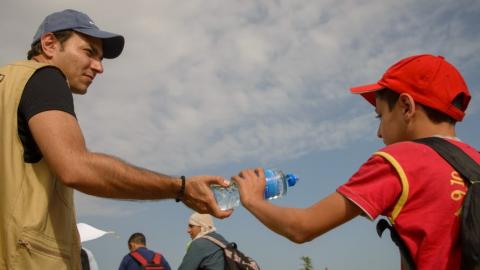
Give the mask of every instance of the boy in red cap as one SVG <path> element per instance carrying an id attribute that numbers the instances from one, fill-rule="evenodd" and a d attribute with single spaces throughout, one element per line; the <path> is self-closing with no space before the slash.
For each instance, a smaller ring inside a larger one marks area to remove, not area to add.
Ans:
<path id="1" fill-rule="evenodd" d="M 457 146 L 478 163 L 480 163 L 480 154 L 473 148 L 458 139 L 455 132 L 455 123 L 462 120 L 471 97 L 463 78 L 456 68 L 440 56 L 424 55 L 417 55 L 403 59 L 389 68 L 377 83 L 353 88 L 351 93 L 360 94 L 374 106 L 380 122 L 377 134 L 384 142 L 386 146 L 373 154 L 346 183 L 342 185 L 333 193 L 311 206 L 304 209 L 281 207 L 270 203 L 263 198 L 265 182 L 264 173 L 261 168 L 244 170 L 237 176 L 232 177 L 238 186 L 242 203 L 251 213 L 270 229 L 297 243 L 309 241 L 338 226 L 362 214 L 373 220 L 380 215 L 387 216 L 406 247 L 406 256 L 411 258 L 413 268 L 438 270 L 445 269 L 460 269 L 462 256 L 459 238 L 460 224 L 459 215 L 467 189 L 459 173 L 430 147 L 413 141 L 420 138 L 440 137 Z M 402 259 L 402 268 L 409 267 Z"/>

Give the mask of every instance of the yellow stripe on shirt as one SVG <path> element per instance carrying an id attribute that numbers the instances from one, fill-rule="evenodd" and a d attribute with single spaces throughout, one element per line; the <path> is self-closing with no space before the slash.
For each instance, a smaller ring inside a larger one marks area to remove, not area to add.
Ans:
<path id="1" fill-rule="evenodd" d="M 397 202 L 394 207 L 390 217 L 388 217 L 391 223 L 394 224 L 395 219 L 396 219 L 406 202 L 408 198 L 409 192 L 409 184 L 408 179 L 403 169 L 397 160 L 391 155 L 385 152 L 376 152 L 375 155 L 378 155 L 382 157 L 388 161 L 394 167 L 398 174 L 399 175 L 402 187 L 402 191 L 400 196 Z"/>

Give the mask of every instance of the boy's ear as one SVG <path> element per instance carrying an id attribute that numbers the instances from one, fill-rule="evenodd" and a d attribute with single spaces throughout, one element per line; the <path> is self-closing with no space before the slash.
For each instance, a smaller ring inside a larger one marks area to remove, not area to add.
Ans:
<path id="1" fill-rule="evenodd" d="M 413 98 L 410 94 L 405 93 L 401 93 L 398 100 L 398 105 L 399 105 L 403 115 L 407 118 L 405 119 L 409 119 L 415 114 L 416 110 L 415 102 Z"/>

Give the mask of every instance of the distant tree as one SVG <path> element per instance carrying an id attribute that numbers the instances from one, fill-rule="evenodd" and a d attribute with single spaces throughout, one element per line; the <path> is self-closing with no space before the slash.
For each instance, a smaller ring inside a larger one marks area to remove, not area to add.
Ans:
<path id="1" fill-rule="evenodd" d="M 303 268 L 299 269 L 300 270 L 312 270 L 314 269 L 312 263 L 311 258 L 308 256 L 303 256 L 299 258 L 303 261 Z"/>

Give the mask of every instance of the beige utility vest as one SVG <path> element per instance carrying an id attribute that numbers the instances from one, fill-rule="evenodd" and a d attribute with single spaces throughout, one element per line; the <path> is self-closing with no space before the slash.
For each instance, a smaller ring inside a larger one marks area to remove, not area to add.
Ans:
<path id="1" fill-rule="evenodd" d="M 54 176 L 43 159 L 36 163 L 25 163 L 23 159 L 23 146 L 18 135 L 17 120 L 17 112 L 21 96 L 27 82 L 36 70 L 47 65 L 31 61 L 21 61 L 0 68 L 0 269 L 51 269 L 55 270 L 80 268 L 80 243 L 76 223 L 72 189 L 67 187 Z"/>

